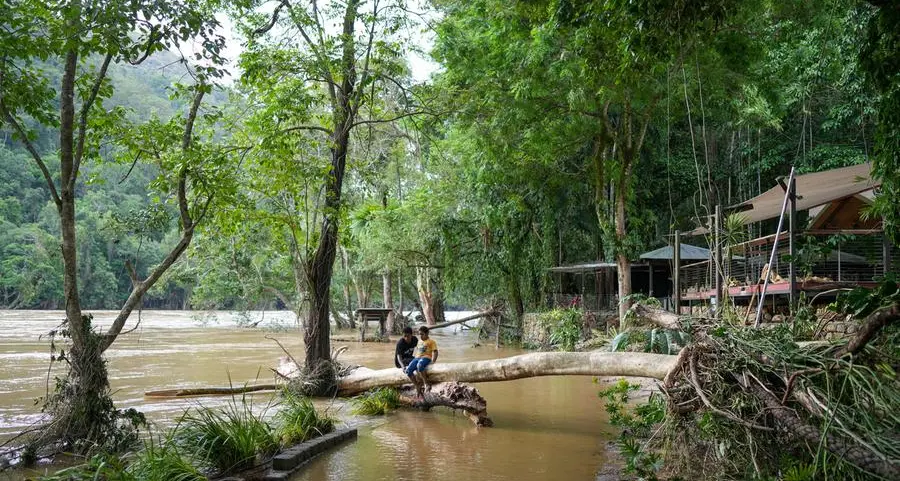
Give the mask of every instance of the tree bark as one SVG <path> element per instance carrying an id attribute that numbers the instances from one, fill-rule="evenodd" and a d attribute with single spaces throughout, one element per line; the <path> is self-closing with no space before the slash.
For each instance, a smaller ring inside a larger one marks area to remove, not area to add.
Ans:
<path id="1" fill-rule="evenodd" d="M 866 318 L 862 326 L 856 336 L 848 342 L 846 346 L 838 351 L 835 357 L 841 357 L 846 354 L 855 355 L 864 348 L 867 343 L 885 326 L 900 319 L 900 304 L 894 304 L 892 307 L 877 311 Z"/>
<path id="2" fill-rule="evenodd" d="M 387 334 L 389 335 L 394 333 L 394 323 L 395 315 L 393 299 L 392 278 L 390 270 L 386 269 L 382 274 L 383 288 L 383 303 L 385 308 L 391 309 L 391 312 L 387 316 L 385 327 Z"/>
<path id="3" fill-rule="evenodd" d="M 437 363 L 428 367 L 427 376 L 431 383 L 455 381 L 462 382 L 484 382 L 505 381 L 530 377 L 561 375 L 607 376 L 623 376 L 646 377 L 662 380 L 675 365 L 677 357 L 659 354 L 598 352 L 578 353 L 547 352 L 543 353 L 533 353 L 499 359 L 464 363 Z M 351 395 L 381 386 L 401 386 L 410 382 L 408 377 L 399 369 L 392 369 L 354 371 L 338 380 L 338 395 Z"/>
<path id="4" fill-rule="evenodd" d="M 430 277 L 429 272 L 430 268 L 426 267 L 417 267 L 417 290 L 421 307 L 421 311 L 427 326 L 432 326 L 437 323 L 434 314 L 432 293 L 430 287 Z"/>
<path id="5" fill-rule="evenodd" d="M 437 363 L 430 366 L 427 371 L 428 380 L 435 385 L 440 382 L 486 382 L 507 381 L 531 377 L 550 376 L 615 376 L 642 377 L 664 380 L 670 371 L 678 365 L 678 356 L 646 353 L 618 352 L 598 352 L 581 353 L 575 352 L 547 352 L 533 353 L 497 359 L 462 363 Z M 399 369 L 394 368 L 375 370 L 361 367 L 338 379 L 338 395 L 351 396 L 374 388 L 410 384 L 409 378 Z M 227 388 L 223 387 L 172 389 L 146 392 L 145 396 L 177 397 L 204 394 L 230 394 L 275 388 L 271 384 Z M 283 357 L 277 371 L 282 378 L 289 378 L 297 375 L 297 364 Z"/>
<path id="6" fill-rule="evenodd" d="M 347 318 L 351 329 L 356 329 L 355 319 L 350 288 L 350 280 L 351 278 L 346 253 L 343 249 L 341 252 L 341 265 L 347 280 L 343 283 L 342 290 L 344 298 Z"/>
<path id="7" fill-rule="evenodd" d="M 626 237 L 625 198 L 625 190 L 621 188 L 616 191 L 616 215 L 615 223 L 616 227 L 617 249 L 616 255 L 618 276 L 618 289 L 619 305 L 618 309 L 620 322 L 623 319 L 631 304 L 627 297 L 631 295 L 632 291 L 631 278 L 631 262 L 624 250 L 624 242 Z"/>
<path id="8" fill-rule="evenodd" d="M 639 303 L 632 307 L 632 311 L 639 316 L 648 320 L 654 324 L 665 329 L 678 330 L 682 329 L 679 316 L 673 313 L 659 309 L 651 308 Z"/>

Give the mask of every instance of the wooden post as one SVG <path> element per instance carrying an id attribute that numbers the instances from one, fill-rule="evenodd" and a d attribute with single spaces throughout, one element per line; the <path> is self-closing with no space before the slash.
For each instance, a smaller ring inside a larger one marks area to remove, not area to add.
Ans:
<path id="1" fill-rule="evenodd" d="M 652 261 L 648 260 L 649 276 L 649 297 L 654 297 L 653 281 L 654 281 L 653 265 Z"/>
<path id="2" fill-rule="evenodd" d="M 797 287 L 795 238 L 798 225 L 796 206 L 796 179 L 792 176 L 788 184 L 790 207 L 789 240 L 789 255 L 790 259 L 789 268 L 790 296 L 790 311 L 793 313 L 797 307 L 798 297 Z"/>
<path id="3" fill-rule="evenodd" d="M 715 263 L 713 271 L 714 277 L 715 294 L 716 306 L 714 312 L 714 316 L 717 320 L 720 316 L 722 299 L 722 281 L 720 269 L 721 269 L 721 259 L 722 255 L 721 248 L 721 237 L 720 233 L 721 225 L 721 206 L 716 204 L 714 214 L 714 257 Z"/>
<path id="4" fill-rule="evenodd" d="M 681 303 L 680 280 L 681 254 L 680 255 L 681 242 L 680 231 L 676 229 L 674 240 L 674 251 L 673 255 L 674 261 L 673 284 L 673 293 L 675 313 L 681 315 Z"/>

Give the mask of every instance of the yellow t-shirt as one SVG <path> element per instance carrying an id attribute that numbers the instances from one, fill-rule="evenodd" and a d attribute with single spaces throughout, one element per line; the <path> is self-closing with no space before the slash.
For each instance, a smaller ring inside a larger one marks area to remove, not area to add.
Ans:
<path id="1" fill-rule="evenodd" d="M 416 348 L 416 357 L 419 358 L 426 357 L 430 359 L 433 359 L 432 353 L 437 350 L 437 345 L 434 339 L 430 338 L 424 341 L 420 341 Z"/>

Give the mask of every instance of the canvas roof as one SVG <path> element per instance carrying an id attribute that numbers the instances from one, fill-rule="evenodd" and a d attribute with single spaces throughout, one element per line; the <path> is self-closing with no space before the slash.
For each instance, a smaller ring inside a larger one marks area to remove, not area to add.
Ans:
<path id="1" fill-rule="evenodd" d="M 871 178 L 871 163 L 865 163 L 858 165 L 796 176 L 796 187 L 799 198 L 796 205 L 798 211 L 812 208 L 875 188 L 881 183 Z M 767 191 L 749 200 L 728 208 L 727 210 L 740 212 L 747 223 L 779 217 L 784 197 L 784 191 L 781 186 L 777 185 Z"/>
<path id="2" fill-rule="evenodd" d="M 680 248 L 681 260 L 708 260 L 710 257 L 710 252 L 708 249 L 687 244 L 681 243 Z M 669 260 L 673 259 L 674 251 L 674 246 L 666 246 L 655 250 L 641 254 L 640 259 L 663 260 Z"/>
<path id="3" fill-rule="evenodd" d="M 796 210 L 801 211 L 824 205 L 833 201 L 869 191 L 879 186 L 880 182 L 872 178 L 870 162 L 857 165 L 796 176 L 797 197 Z M 779 184 L 767 191 L 746 201 L 726 208 L 726 212 L 739 212 L 745 224 L 776 218 L 780 215 L 785 192 Z M 688 235 L 698 235 L 708 233 L 708 228 L 700 227 L 688 233 Z"/>

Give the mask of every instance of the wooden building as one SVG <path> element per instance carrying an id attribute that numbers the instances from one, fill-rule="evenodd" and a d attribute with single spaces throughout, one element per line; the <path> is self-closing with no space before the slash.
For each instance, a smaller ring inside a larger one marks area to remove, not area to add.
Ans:
<path id="1" fill-rule="evenodd" d="M 736 213 L 742 223 L 765 235 L 733 245 L 722 244 L 722 260 L 716 264 L 714 257 L 709 260 L 681 267 L 682 298 L 688 302 L 716 302 L 716 274 L 720 280 L 722 295 L 739 304 L 751 302 L 765 291 L 766 302 L 775 305 L 787 305 L 791 297 L 799 297 L 800 293 L 823 302 L 830 300 L 842 289 L 860 286 L 872 288 L 880 277 L 889 272 L 900 272 L 894 259 L 900 258 L 900 250 L 885 237 L 880 219 L 868 217 L 864 212 L 876 194 L 879 185 L 871 176 L 871 164 L 859 165 L 797 176 L 794 180 L 795 197 L 793 201 L 794 222 L 789 222 L 789 211 L 782 214 L 790 199 L 786 194 L 786 185 L 778 185 L 758 196 L 726 209 L 725 213 Z M 715 236 L 708 227 L 695 230 L 692 234 L 704 234 L 714 243 Z M 776 234 L 779 217 L 784 217 L 782 229 Z"/>

